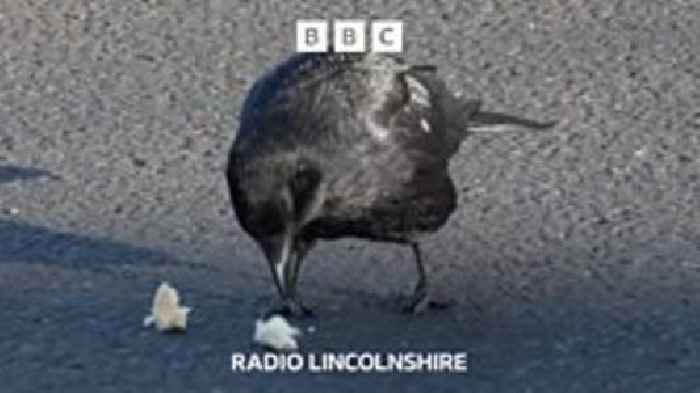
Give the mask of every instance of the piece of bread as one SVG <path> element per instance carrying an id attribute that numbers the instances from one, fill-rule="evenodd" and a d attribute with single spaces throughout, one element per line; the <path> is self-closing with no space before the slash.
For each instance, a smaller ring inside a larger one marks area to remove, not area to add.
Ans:
<path id="1" fill-rule="evenodd" d="M 161 331 L 180 330 L 186 329 L 187 323 L 187 316 L 191 309 L 190 307 L 179 306 L 179 295 L 177 291 L 166 282 L 163 282 L 157 290 L 153 300 L 151 315 L 147 316 L 144 320 L 144 326 L 147 327 L 155 324 L 156 328 Z"/>
<path id="2" fill-rule="evenodd" d="M 292 326 L 281 316 L 275 315 L 266 321 L 259 319 L 256 322 L 256 330 L 254 336 L 254 341 L 258 343 L 276 350 L 295 350 L 299 348 L 295 337 L 301 334 L 300 329 Z"/>

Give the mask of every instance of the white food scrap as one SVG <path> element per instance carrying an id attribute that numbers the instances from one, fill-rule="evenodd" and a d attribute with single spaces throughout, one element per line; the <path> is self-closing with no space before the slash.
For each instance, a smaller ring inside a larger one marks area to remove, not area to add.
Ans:
<path id="1" fill-rule="evenodd" d="M 256 322 L 256 330 L 254 336 L 254 341 L 261 344 L 272 348 L 276 350 L 295 350 L 299 348 L 295 337 L 301 334 L 300 329 L 292 326 L 281 316 L 275 315 L 270 318 L 266 321 L 259 319 Z"/>
<path id="2" fill-rule="evenodd" d="M 187 316 L 191 309 L 190 307 L 179 306 L 180 301 L 178 292 L 166 282 L 163 282 L 157 290 L 153 300 L 151 315 L 147 316 L 144 320 L 144 326 L 147 327 L 155 324 L 156 328 L 161 331 L 176 330 L 185 330 L 187 323 Z"/>

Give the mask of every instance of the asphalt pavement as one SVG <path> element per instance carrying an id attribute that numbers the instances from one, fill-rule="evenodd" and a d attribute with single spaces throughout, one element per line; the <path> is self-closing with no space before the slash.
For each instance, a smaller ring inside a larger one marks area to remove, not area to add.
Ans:
<path id="1" fill-rule="evenodd" d="M 0 392 L 344 392 L 367 391 L 442 392 L 700 392 L 700 5 L 696 0 L 538 1 L 356 1 L 339 4 L 305 1 L 100 1 L 0 1 Z M 299 339 L 302 351 L 468 351 L 469 371 L 464 374 L 232 373 L 231 352 L 260 350 L 251 342 L 256 315 L 276 296 L 262 254 L 237 225 L 229 203 L 224 174 L 227 152 L 238 125 L 238 114 L 247 89 L 262 72 L 293 53 L 295 20 L 305 18 L 396 18 L 404 21 L 406 58 L 417 63 L 434 63 L 455 93 L 482 99 L 486 108 L 559 124 L 549 133 L 476 136 L 467 139 L 450 168 L 460 193 L 460 207 L 445 227 L 423 243 L 433 287 L 457 303 L 449 309 L 412 317 L 398 313 L 396 304 L 411 291 L 416 276 L 410 250 L 399 246 L 348 240 L 322 244 L 309 255 L 299 288 L 318 318 L 292 321 L 307 332 Z M 180 290 L 184 304 L 194 308 L 185 334 L 165 335 L 141 326 L 159 282 L 168 281 Z"/>

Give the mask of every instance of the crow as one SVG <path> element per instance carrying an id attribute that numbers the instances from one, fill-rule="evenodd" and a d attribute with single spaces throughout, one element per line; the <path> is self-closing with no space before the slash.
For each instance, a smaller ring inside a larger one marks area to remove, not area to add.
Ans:
<path id="1" fill-rule="evenodd" d="M 555 125 L 482 110 L 480 101 L 460 98 L 450 92 L 433 65 L 409 65 L 401 56 L 377 53 L 339 53 L 331 51 L 322 53 L 297 53 L 270 70 L 253 84 L 242 106 L 239 129 L 230 150 L 226 172 L 232 206 L 240 225 L 258 244 L 266 258 L 280 297 L 267 314 L 312 315 L 312 311 L 301 301 L 296 288 L 303 260 L 318 240 L 333 240 L 347 237 L 406 245 L 411 248 L 417 265 L 418 279 L 414 292 L 403 309 L 408 312 L 419 312 L 430 302 L 427 280 L 419 244 L 420 237 L 440 229 L 456 208 L 457 192 L 448 172 L 449 159 L 458 151 L 461 142 L 472 132 L 499 132 L 515 130 L 543 130 Z"/>

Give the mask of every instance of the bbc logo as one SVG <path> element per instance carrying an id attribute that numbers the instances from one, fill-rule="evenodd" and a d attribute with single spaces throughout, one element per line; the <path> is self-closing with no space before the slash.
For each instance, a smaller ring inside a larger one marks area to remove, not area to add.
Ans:
<path id="1" fill-rule="evenodd" d="M 333 23 L 333 48 L 335 52 L 363 52 L 367 51 L 366 21 L 355 19 L 335 19 Z M 329 47 L 329 23 L 325 20 L 298 20 L 296 24 L 296 52 L 327 52 Z M 370 30 L 371 52 L 383 52 L 400 53 L 403 49 L 403 22 L 396 20 L 372 20 Z"/>

